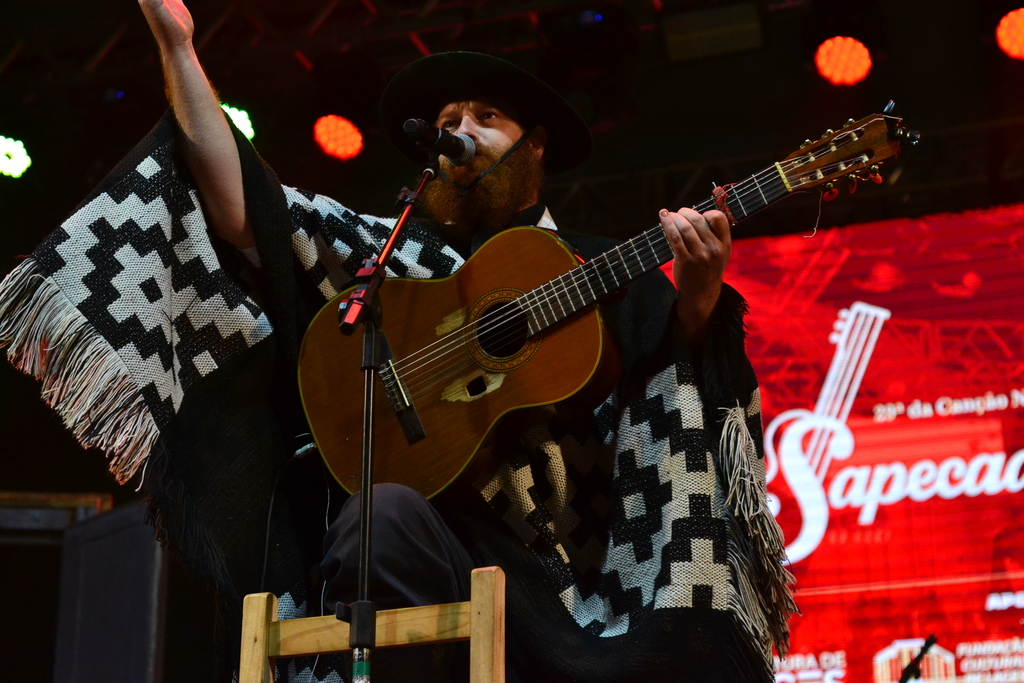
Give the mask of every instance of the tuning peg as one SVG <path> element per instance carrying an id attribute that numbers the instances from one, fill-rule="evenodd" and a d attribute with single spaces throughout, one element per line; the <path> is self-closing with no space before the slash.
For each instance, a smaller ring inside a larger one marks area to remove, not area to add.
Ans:
<path id="1" fill-rule="evenodd" d="M 831 201 L 837 197 L 838 193 L 838 189 L 834 187 L 834 183 L 828 182 L 824 187 L 824 192 L 822 197 L 824 201 Z"/>
<path id="2" fill-rule="evenodd" d="M 904 127 L 897 127 L 895 133 L 897 139 L 907 142 L 909 145 L 914 146 L 920 141 L 920 132 L 915 130 L 909 130 Z"/>
<path id="3" fill-rule="evenodd" d="M 856 122 L 855 121 L 853 118 L 849 118 L 846 123 L 847 126 L 852 125 Z"/>
<path id="4" fill-rule="evenodd" d="M 884 180 L 880 173 L 870 173 L 869 178 L 873 183 L 877 184 L 881 184 Z"/>
<path id="5" fill-rule="evenodd" d="M 849 194 L 855 193 L 857 188 L 858 180 L 857 176 L 853 174 L 849 174 L 847 177 L 848 183 L 848 190 Z"/>
<path id="6" fill-rule="evenodd" d="M 811 139 L 807 139 L 800 145 L 801 149 L 811 145 L 812 143 Z"/>
<path id="7" fill-rule="evenodd" d="M 834 134 L 834 133 L 833 129 L 827 129 L 823 135 L 822 138 L 823 139 Z"/>

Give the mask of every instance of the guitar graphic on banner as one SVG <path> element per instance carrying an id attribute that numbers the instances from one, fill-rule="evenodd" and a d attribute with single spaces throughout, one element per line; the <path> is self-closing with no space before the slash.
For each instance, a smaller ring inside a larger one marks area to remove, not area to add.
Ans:
<path id="1" fill-rule="evenodd" d="M 809 556 L 820 544 L 828 525 L 829 507 L 823 483 L 832 460 L 846 460 L 854 451 L 854 438 L 846 423 L 883 324 L 891 315 L 890 310 L 856 301 L 850 308 L 840 310 L 829 340 L 837 346 L 814 410 L 796 409 L 785 411 L 774 418 L 765 433 L 766 479 L 770 483 L 780 471 L 793 494 L 801 513 L 802 522 L 799 534 L 786 548 L 790 562 L 797 562 Z M 769 501 L 773 514 L 777 515 L 780 507 L 777 498 L 771 496 Z"/>

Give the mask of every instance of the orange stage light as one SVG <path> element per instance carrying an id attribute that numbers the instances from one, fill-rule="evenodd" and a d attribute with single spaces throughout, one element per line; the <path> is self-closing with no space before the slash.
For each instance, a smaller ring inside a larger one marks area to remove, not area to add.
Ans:
<path id="1" fill-rule="evenodd" d="M 1016 59 L 1024 59 L 1024 7 L 1012 11 L 1003 16 L 996 29 L 996 37 L 999 47 L 1009 56 Z"/>
<path id="2" fill-rule="evenodd" d="M 843 36 L 835 36 L 824 41 L 817 49 L 814 60 L 820 75 L 835 85 L 852 85 L 864 79 L 871 70 L 872 64 L 870 52 L 864 44 L 855 38 Z"/>
<path id="3" fill-rule="evenodd" d="M 358 128 L 350 121 L 342 117 L 333 115 L 319 117 L 314 126 L 314 138 L 324 152 L 339 159 L 346 160 L 356 157 L 361 151 L 363 147 L 363 137 Z"/>

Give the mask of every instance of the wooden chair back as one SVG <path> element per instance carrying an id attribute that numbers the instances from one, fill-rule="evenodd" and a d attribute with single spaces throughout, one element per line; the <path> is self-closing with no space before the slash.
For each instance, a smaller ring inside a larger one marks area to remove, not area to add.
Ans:
<path id="1" fill-rule="evenodd" d="M 471 601 L 380 611 L 376 615 L 376 648 L 470 640 L 470 683 L 505 683 L 505 574 L 498 566 L 473 570 L 471 578 Z M 270 593 L 248 594 L 244 600 L 239 683 L 273 683 L 273 660 L 279 658 L 349 651 L 349 624 L 338 620 L 334 615 L 284 620 L 277 620 L 277 597 Z"/>

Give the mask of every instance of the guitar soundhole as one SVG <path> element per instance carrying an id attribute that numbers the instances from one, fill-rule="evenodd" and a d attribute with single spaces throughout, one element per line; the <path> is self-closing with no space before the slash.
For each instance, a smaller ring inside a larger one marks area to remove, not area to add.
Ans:
<path id="1" fill-rule="evenodd" d="M 511 302 L 503 302 L 490 307 L 477 322 L 477 338 L 481 348 L 489 356 L 496 358 L 505 358 L 513 355 L 523 348 L 527 340 L 528 328 L 527 317 L 517 305 Z"/>

